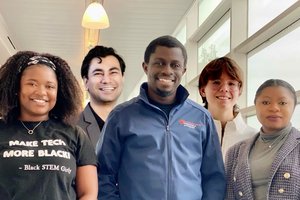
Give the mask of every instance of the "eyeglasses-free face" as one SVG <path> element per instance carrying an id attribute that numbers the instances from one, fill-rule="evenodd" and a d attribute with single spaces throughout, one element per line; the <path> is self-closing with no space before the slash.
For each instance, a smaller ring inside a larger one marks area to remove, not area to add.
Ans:
<path id="1" fill-rule="evenodd" d="M 201 96 L 206 98 L 208 105 L 209 110 L 214 109 L 229 109 L 231 113 L 235 104 L 236 106 L 239 97 L 241 93 L 241 87 L 240 83 L 236 80 L 234 80 L 226 73 L 222 73 L 222 74 L 219 79 L 211 80 L 208 81 L 207 85 L 201 88 L 200 91 Z"/>
<path id="2" fill-rule="evenodd" d="M 121 94 L 123 86 L 124 78 L 121 71 L 121 67 L 119 61 L 115 56 L 109 55 L 101 58 L 101 63 L 99 58 L 96 57 L 91 60 L 89 69 L 88 74 L 88 78 L 84 78 L 85 87 L 89 94 L 93 103 L 102 104 L 108 104 L 110 103 L 115 104 L 115 103 Z"/>
<path id="3" fill-rule="evenodd" d="M 222 80 L 218 79 L 220 80 L 210 80 L 208 81 L 208 85 L 211 85 L 211 88 L 214 90 L 219 90 L 223 89 L 225 90 L 234 91 L 239 90 L 240 86 L 240 83 L 238 81 L 234 80 Z"/>
<path id="4" fill-rule="evenodd" d="M 174 102 L 176 97 L 176 92 L 179 85 L 180 85 L 181 79 L 186 70 L 184 63 L 184 57 L 181 48 L 170 48 L 162 46 L 157 46 L 155 52 L 150 55 L 149 63 L 143 63 L 143 69 L 147 76 L 148 80 L 148 93 L 151 99 L 160 103 L 165 104 L 169 104 Z"/>
<path id="5" fill-rule="evenodd" d="M 183 63 L 178 61 L 173 61 L 169 63 L 162 59 L 157 58 L 159 59 L 156 60 L 149 64 L 152 65 L 154 67 L 159 68 L 157 69 L 162 69 L 166 67 L 170 66 L 172 70 L 177 71 L 183 70 L 184 68 Z"/>
<path id="6" fill-rule="evenodd" d="M 19 99 L 20 105 L 20 120 L 25 121 L 38 121 L 47 120 L 49 116 L 49 112 L 52 110 L 55 105 L 57 100 L 58 84 L 57 78 L 54 70 L 50 67 L 44 64 L 36 64 L 28 67 L 22 72 L 20 83 Z"/>
<path id="7" fill-rule="evenodd" d="M 261 92 L 257 97 L 255 104 L 256 111 L 257 117 L 261 124 L 263 129 L 264 133 L 271 133 L 276 132 L 284 128 L 289 124 L 293 114 L 295 106 L 295 102 L 292 93 L 287 88 L 280 86 L 271 86 L 264 88 Z"/>

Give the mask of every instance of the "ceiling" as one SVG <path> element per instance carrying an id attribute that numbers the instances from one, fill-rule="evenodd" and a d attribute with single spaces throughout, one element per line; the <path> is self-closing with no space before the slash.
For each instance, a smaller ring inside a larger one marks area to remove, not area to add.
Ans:
<path id="1" fill-rule="evenodd" d="M 5 26 L 7 34 L 14 46 L 16 51 L 23 50 L 30 50 L 55 54 L 63 58 L 69 63 L 77 77 L 81 82 L 80 71 L 81 62 L 84 56 L 84 30 L 81 26 L 81 19 L 86 7 L 86 0 L 0 0 L 0 19 Z M 144 74 L 142 70 L 143 53 L 146 47 L 151 40 L 159 36 L 173 33 L 176 27 L 182 18 L 187 12 L 195 0 L 105 0 L 103 5 L 108 15 L 110 22 L 110 27 L 100 31 L 100 35 L 99 44 L 113 47 L 124 59 L 127 66 L 125 74 L 125 83 L 122 95 L 119 101 L 124 101 L 139 82 Z M 0 55 L 2 65 L 11 53 Z M 0 40 L 7 40 L 2 34 Z M 0 29 L 3 34 L 3 27 L 0 27 Z"/>

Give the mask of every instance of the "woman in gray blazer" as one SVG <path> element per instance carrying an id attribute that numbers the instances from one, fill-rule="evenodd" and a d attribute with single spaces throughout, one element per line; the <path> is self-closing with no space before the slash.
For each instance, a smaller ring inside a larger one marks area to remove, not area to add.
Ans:
<path id="1" fill-rule="evenodd" d="M 235 145 L 228 150 L 225 161 L 227 178 L 227 192 L 226 199 L 265 200 L 300 200 L 300 132 L 292 126 L 290 121 L 297 103 L 296 93 L 293 87 L 288 83 L 282 80 L 276 79 L 270 79 L 263 83 L 258 89 L 256 93 L 254 102 L 258 119 L 262 125 L 260 132 L 253 137 L 243 141 Z"/>

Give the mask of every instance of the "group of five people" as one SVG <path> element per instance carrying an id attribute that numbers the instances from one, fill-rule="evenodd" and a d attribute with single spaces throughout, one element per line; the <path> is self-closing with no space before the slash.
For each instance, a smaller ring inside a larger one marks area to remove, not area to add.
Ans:
<path id="1" fill-rule="evenodd" d="M 82 62 L 81 73 L 85 87 L 90 97 L 90 101 L 82 112 L 82 91 L 67 62 L 56 56 L 28 51 L 21 51 L 10 57 L 0 68 L 0 163 L 0 199 L 63 199 L 79 199 L 83 200 L 102 199 L 123 199 L 127 200 L 150 199 L 190 200 L 255 199 L 300 199 L 300 178 L 299 174 L 300 158 L 300 132 L 292 126 L 290 121 L 297 102 L 296 92 L 290 84 L 280 79 L 270 79 L 263 83 L 257 90 L 254 101 L 257 117 L 262 126 L 260 130 L 253 129 L 245 123 L 236 103 L 242 92 L 243 82 L 242 73 L 237 63 L 227 57 L 217 58 L 206 65 L 199 76 L 199 91 L 204 104 L 204 108 L 188 98 L 189 92 L 179 83 L 187 68 L 187 53 L 185 47 L 173 36 L 161 36 L 150 42 L 145 51 L 142 66 L 148 80 L 141 85 L 139 96 L 117 106 L 117 100 L 121 93 L 126 65 L 124 61 L 111 47 L 97 46 L 90 50 Z"/>

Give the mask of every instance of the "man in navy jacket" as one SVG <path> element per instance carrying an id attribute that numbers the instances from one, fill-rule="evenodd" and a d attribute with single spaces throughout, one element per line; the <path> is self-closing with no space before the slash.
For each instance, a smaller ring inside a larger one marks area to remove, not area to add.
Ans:
<path id="1" fill-rule="evenodd" d="M 147 82 L 141 85 L 139 96 L 118 106 L 111 112 L 103 129 L 104 138 L 102 145 L 98 143 L 97 153 L 99 166 L 98 170 L 99 192 L 98 198 L 108 200 L 144 200 L 200 200 L 204 199 L 219 200 L 224 200 L 226 186 L 224 167 L 220 146 L 214 123 L 208 111 L 198 104 L 188 99 L 188 92 L 180 83 L 182 75 L 186 72 L 187 54 L 185 48 L 176 38 L 169 36 L 162 36 L 152 41 L 148 46 L 145 52 L 143 68 L 148 78 Z"/>

